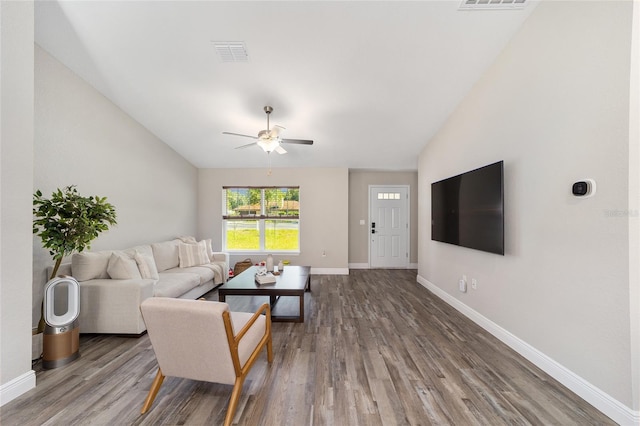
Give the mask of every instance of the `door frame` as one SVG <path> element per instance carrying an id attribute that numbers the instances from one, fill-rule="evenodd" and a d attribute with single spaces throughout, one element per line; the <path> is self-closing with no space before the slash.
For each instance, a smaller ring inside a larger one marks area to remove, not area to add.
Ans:
<path id="1" fill-rule="evenodd" d="M 410 261 L 411 254 L 410 250 L 411 244 L 411 214 L 410 205 L 411 207 L 410 198 L 410 185 L 404 184 L 392 185 L 394 184 L 381 184 L 383 185 L 370 184 L 368 187 L 368 192 L 367 196 L 368 200 L 367 230 L 368 252 L 368 269 L 371 269 L 371 238 L 370 234 L 371 230 L 371 203 L 372 205 L 371 192 L 372 188 L 405 188 L 407 196 L 406 199 L 406 214 L 407 226 L 406 245 L 407 243 L 406 252 L 407 254 L 404 268 L 391 268 L 394 269 L 410 269 L 411 262 Z"/>

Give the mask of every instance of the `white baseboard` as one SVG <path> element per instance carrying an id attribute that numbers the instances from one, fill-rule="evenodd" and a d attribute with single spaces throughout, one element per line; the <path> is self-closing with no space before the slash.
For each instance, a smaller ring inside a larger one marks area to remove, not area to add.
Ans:
<path id="1" fill-rule="evenodd" d="M 318 268 L 312 267 L 310 273 L 313 275 L 349 275 L 349 268 Z"/>
<path id="2" fill-rule="evenodd" d="M 349 263 L 348 265 L 349 269 L 370 269 L 370 265 L 367 263 Z M 418 264 L 416 263 L 410 263 L 407 267 L 402 269 L 418 269 Z"/>
<path id="3" fill-rule="evenodd" d="M 604 414 L 621 425 L 640 426 L 640 411 L 634 411 L 595 386 L 519 338 L 482 315 L 424 278 L 418 274 L 417 281 L 423 286 L 514 350 L 568 388 Z"/>
<path id="4" fill-rule="evenodd" d="M 31 370 L 22 375 L 4 384 L 0 385 L 0 407 L 32 389 L 36 387 L 36 378 L 35 371 Z"/>
<path id="5" fill-rule="evenodd" d="M 368 263 L 349 263 L 348 265 L 349 269 L 370 269 L 370 267 Z"/>

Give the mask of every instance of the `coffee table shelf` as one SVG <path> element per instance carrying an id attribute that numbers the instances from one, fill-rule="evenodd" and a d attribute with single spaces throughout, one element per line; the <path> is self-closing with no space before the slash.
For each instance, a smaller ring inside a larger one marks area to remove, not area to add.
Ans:
<path id="1" fill-rule="evenodd" d="M 297 296 L 299 299 L 299 316 L 279 316 L 274 314 L 272 309 L 272 321 L 295 322 L 304 322 L 304 293 L 310 291 L 310 266 L 293 266 L 289 265 L 282 270 L 280 275 L 276 276 L 276 282 L 272 284 L 266 284 L 260 285 L 255 282 L 255 275 L 258 268 L 254 266 L 247 269 L 223 285 L 218 288 L 218 293 L 219 301 L 226 302 L 226 296 L 269 296 L 272 308 L 281 296 Z"/>

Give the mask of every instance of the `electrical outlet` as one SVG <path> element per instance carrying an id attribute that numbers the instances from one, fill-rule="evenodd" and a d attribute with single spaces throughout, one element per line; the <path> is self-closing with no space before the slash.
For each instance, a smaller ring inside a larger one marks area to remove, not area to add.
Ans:
<path id="1" fill-rule="evenodd" d="M 473 279 L 472 277 L 471 284 L 472 289 L 477 290 L 477 281 L 474 277 Z"/>
<path id="2" fill-rule="evenodd" d="M 463 276 L 463 278 L 459 280 L 459 288 L 460 292 L 465 292 L 467 291 L 467 287 L 466 276 Z"/>

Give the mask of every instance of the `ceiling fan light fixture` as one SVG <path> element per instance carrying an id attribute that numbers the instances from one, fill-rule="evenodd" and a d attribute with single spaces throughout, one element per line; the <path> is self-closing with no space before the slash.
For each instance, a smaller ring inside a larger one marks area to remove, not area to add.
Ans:
<path id="1" fill-rule="evenodd" d="M 280 143 L 279 139 L 275 138 L 259 138 L 258 142 L 257 140 L 257 145 L 261 147 L 265 152 L 270 153 L 275 150 L 279 145 L 280 147 Z"/>

